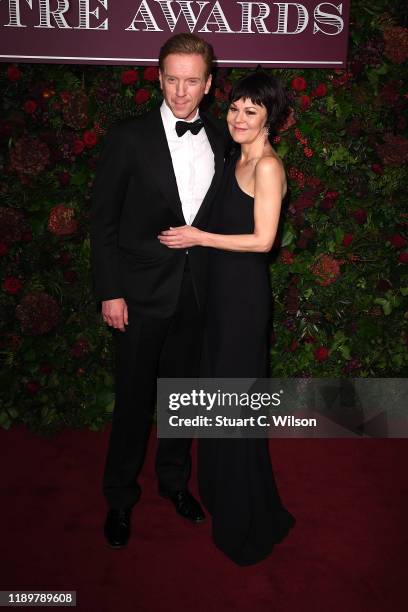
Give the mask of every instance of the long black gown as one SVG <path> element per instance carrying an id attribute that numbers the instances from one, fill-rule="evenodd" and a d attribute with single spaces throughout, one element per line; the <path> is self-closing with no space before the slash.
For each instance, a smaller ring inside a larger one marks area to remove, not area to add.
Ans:
<path id="1" fill-rule="evenodd" d="M 249 565 L 264 559 L 272 550 L 274 544 L 283 539 L 295 522 L 294 517 L 284 508 L 277 489 L 269 456 L 267 439 L 249 438 L 211 439 L 201 438 L 198 443 L 198 475 L 201 500 L 212 518 L 213 543 L 238 565 Z M 211 249 L 204 349 L 201 373 L 203 377 L 254 378 L 269 377 L 268 357 L 270 330 L 271 298 L 267 257 L 262 253 L 236 252 Z M 222 185 L 215 203 L 211 231 L 223 234 L 244 234 L 254 232 L 254 199 L 240 189 L 235 176 L 237 153 L 227 161 Z"/>

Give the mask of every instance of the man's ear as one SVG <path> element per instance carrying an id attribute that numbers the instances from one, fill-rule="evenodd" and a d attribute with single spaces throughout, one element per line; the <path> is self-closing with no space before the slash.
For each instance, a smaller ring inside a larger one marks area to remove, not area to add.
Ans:
<path id="1" fill-rule="evenodd" d="M 208 93 L 211 87 L 212 81 L 212 75 L 211 73 L 207 79 L 205 89 L 205 94 L 209 94 Z"/>
<path id="2" fill-rule="evenodd" d="M 161 71 L 159 68 L 159 77 L 160 87 L 162 91 L 163 89 L 163 81 L 162 83 L 163 76 Z"/>

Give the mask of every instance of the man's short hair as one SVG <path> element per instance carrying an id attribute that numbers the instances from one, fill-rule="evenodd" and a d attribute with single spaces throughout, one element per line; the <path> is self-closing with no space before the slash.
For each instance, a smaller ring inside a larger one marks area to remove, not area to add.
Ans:
<path id="1" fill-rule="evenodd" d="M 164 59 L 171 54 L 197 54 L 202 56 L 206 67 L 206 79 L 210 74 L 212 69 L 212 65 L 214 57 L 214 52 L 212 46 L 207 42 L 201 38 L 191 33 L 181 33 L 175 35 L 168 39 L 160 49 L 159 58 L 159 66 L 161 71 L 163 71 Z"/>

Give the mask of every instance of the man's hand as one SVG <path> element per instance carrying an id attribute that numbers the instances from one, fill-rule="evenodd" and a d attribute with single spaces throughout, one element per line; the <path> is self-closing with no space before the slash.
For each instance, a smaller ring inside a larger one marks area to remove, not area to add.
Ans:
<path id="1" fill-rule="evenodd" d="M 128 325 L 128 310 L 126 302 L 123 298 L 118 298 L 116 299 L 102 301 L 102 317 L 105 322 L 110 326 L 119 329 L 123 332 L 125 331 L 125 324 Z"/>

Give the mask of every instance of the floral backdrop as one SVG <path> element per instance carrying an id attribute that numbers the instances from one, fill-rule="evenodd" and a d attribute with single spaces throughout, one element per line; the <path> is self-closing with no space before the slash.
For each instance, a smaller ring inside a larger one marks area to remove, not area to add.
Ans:
<path id="1" fill-rule="evenodd" d="M 272 377 L 405 377 L 408 372 L 408 278 L 408 210 L 406 198 L 408 152 L 407 125 L 408 86 L 404 72 L 408 57 L 408 11 L 405 2 L 352 1 L 349 62 L 346 70 L 273 70 L 285 83 L 292 99 L 293 115 L 275 139 L 275 147 L 285 161 L 291 193 L 285 202 L 279 232 L 271 256 L 271 278 L 275 302 L 271 354 Z M 1 389 L 0 424 L 7 429 L 15 422 L 24 422 L 35 431 L 51 433 L 63 427 L 101 428 L 110 418 L 113 405 L 113 344 L 110 330 L 103 324 L 91 290 L 89 239 L 90 192 L 97 160 L 107 128 L 122 117 L 143 113 L 161 100 L 156 68 L 25 64 L 1 65 L 2 113 L 0 121 L 0 233 Z M 246 71 L 222 68 L 217 74 L 209 111 L 224 118 L 231 84 Z"/>

